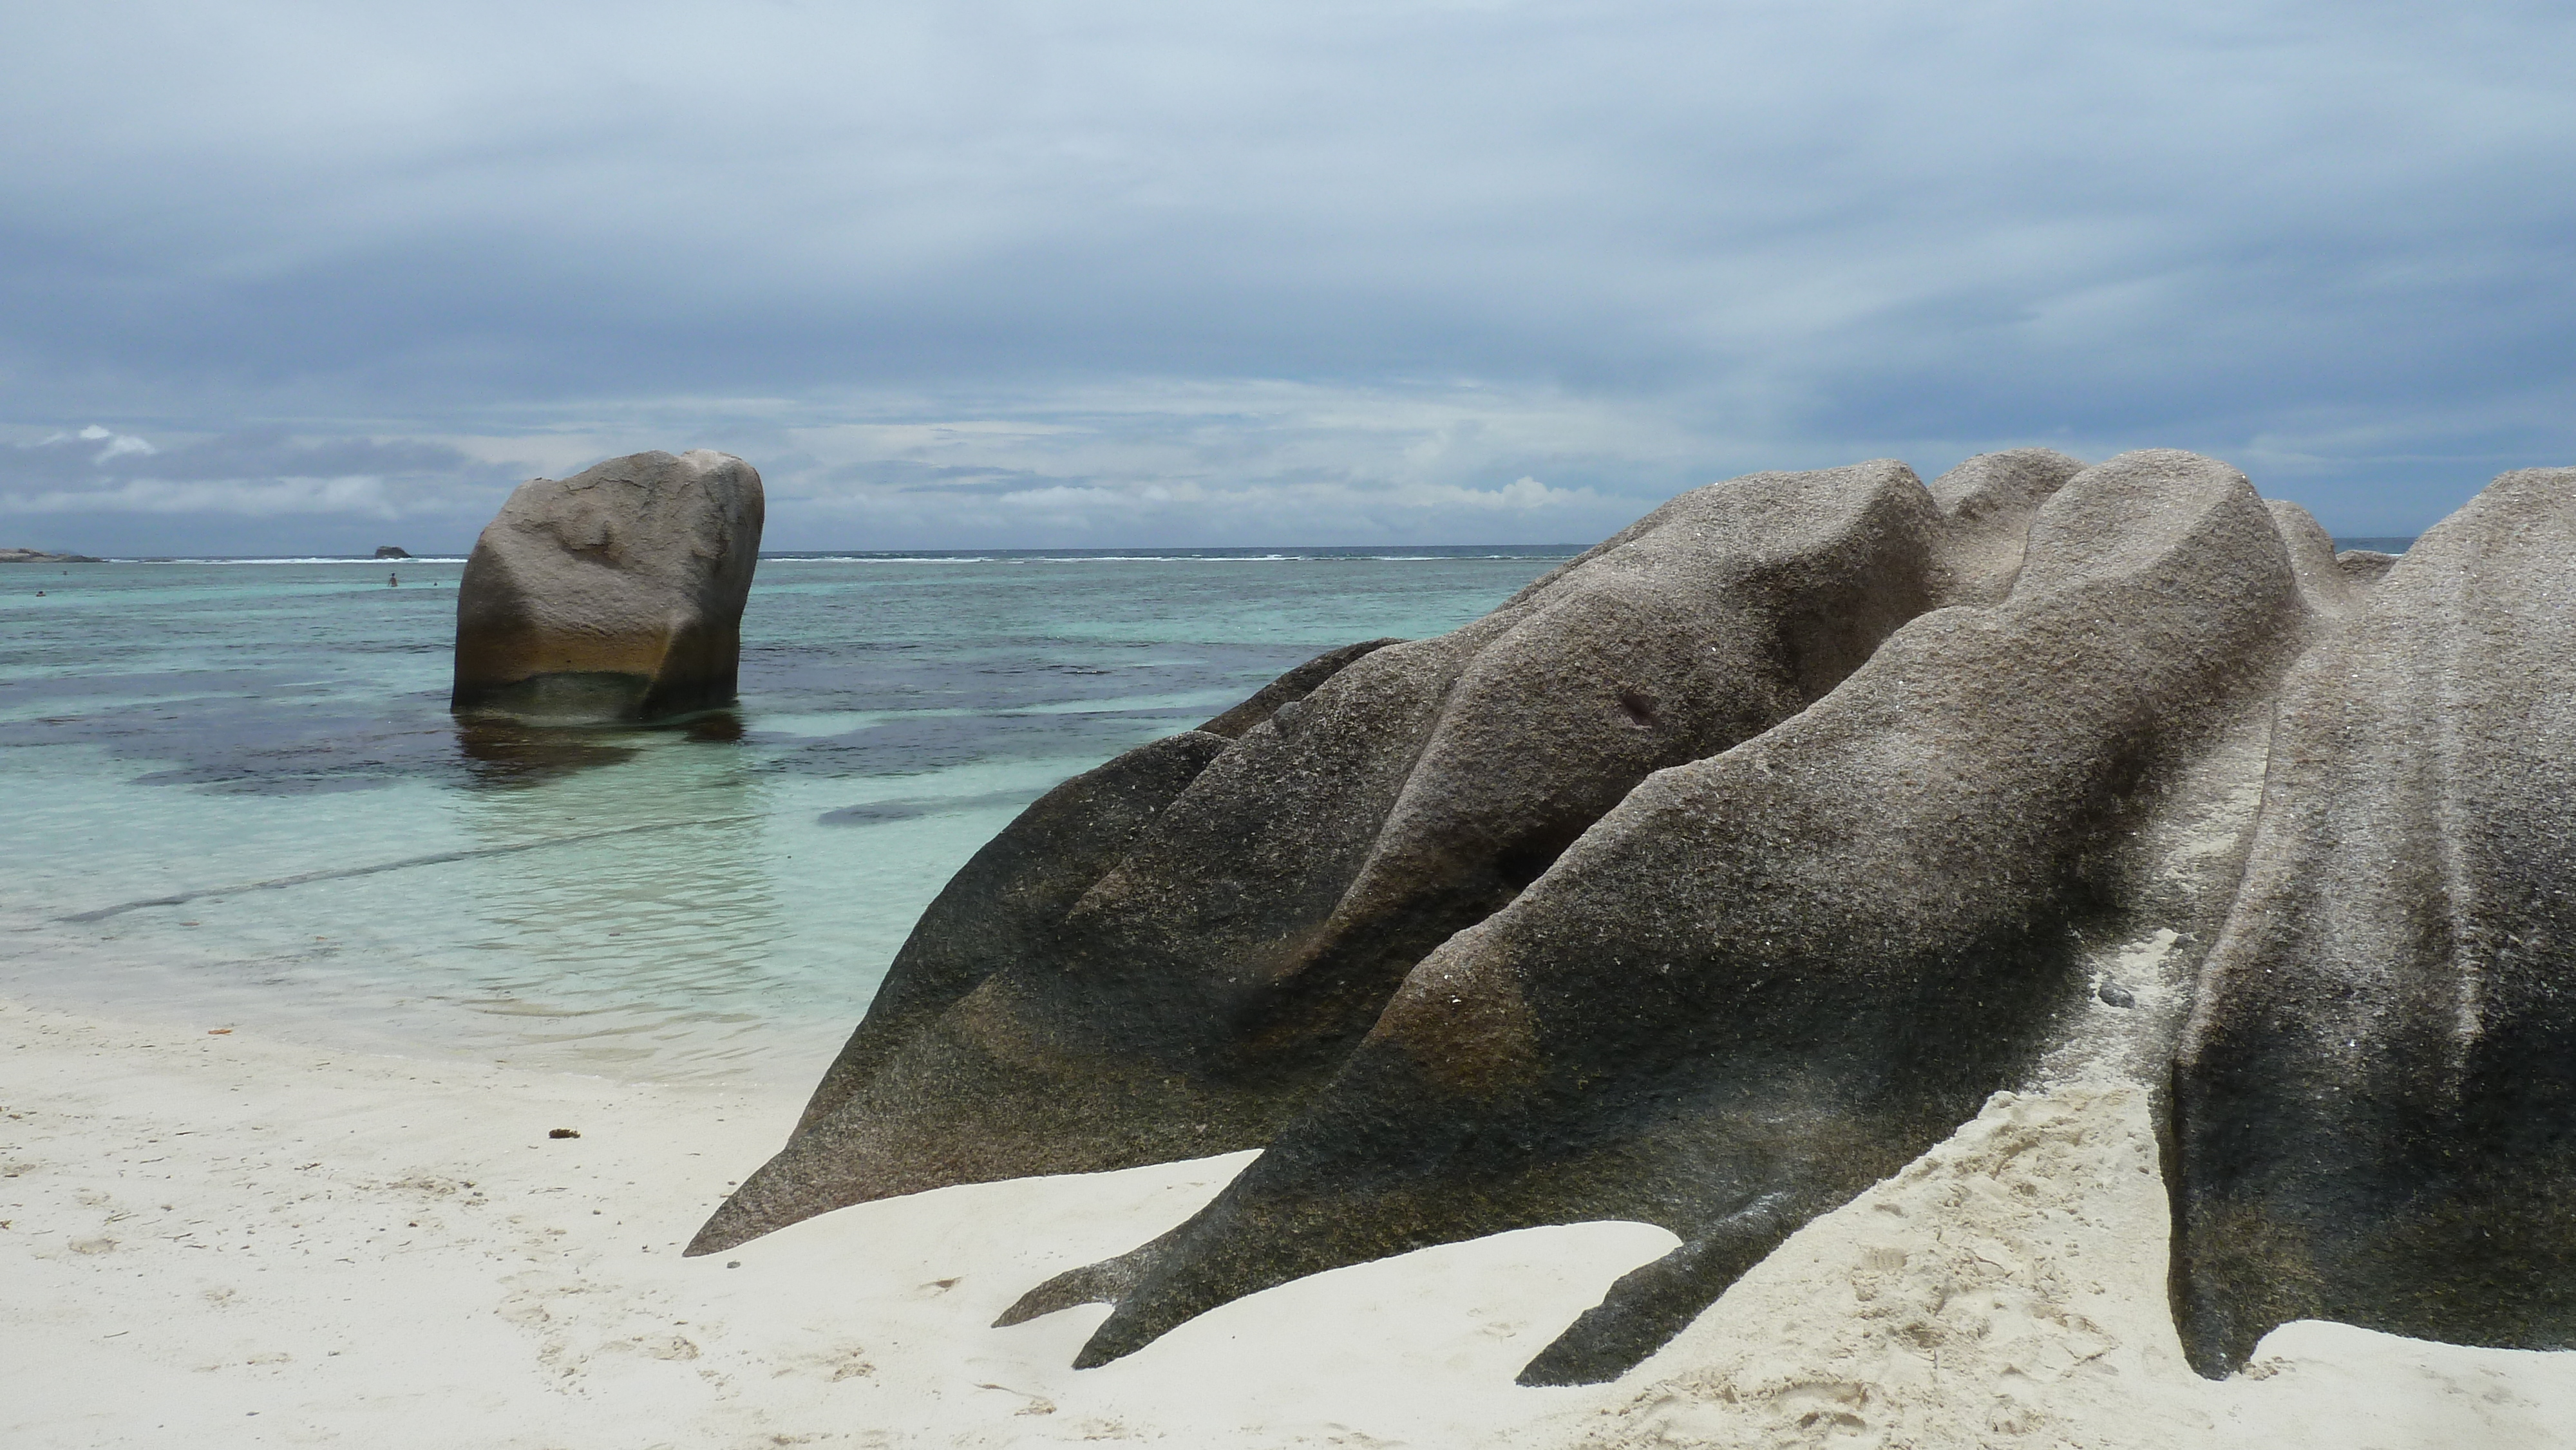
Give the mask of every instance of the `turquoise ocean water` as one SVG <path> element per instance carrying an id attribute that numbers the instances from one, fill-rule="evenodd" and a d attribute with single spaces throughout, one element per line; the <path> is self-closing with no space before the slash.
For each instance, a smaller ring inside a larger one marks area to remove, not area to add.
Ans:
<path id="1" fill-rule="evenodd" d="M 616 1075 L 807 1082 L 861 1013 L 915 918 L 953 871 L 1028 802 L 1057 782 L 1146 740 L 1196 724 L 1317 651 L 1366 637 L 1435 635 L 1483 614 L 1573 549 L 1448 549 L 770 557 L 762 562 L 746 617 L 740 707 L 672 729 L 534 733 L 461 726 L 446 711 L 458 560 L 191 561 L 0 567 L 0 994 L 194 1028 L 247 1025 L 328 1045 L 464 1054 Z"/>
<path id="2" fill-rule="evenodd" d="M 1573 551 L 1567 549 L 786 556 L 763 560 L 746 617 L 740 708 L 675 729 L 535 733 L 460 727 L 445 711 L 458 561 L 176 561 L 0 568 L 0 994 L 195 1029 L 251 1027 L 328 1046 L 392 1048 L 655 1079 L 809 1080 L 861 1013 L 916 916 L 955 869 L 1036 794 L 1134 744 L 1196 724 L 1318 650 L 1374 635 L 1428 636 L 1470 621 Z"/>

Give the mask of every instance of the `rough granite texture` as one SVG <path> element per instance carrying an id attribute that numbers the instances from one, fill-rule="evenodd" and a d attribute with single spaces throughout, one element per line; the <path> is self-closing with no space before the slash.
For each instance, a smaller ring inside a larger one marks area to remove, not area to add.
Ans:
<path id="1" fill-rule="evenodd" d="M 681 455 L 653 451 L 610 460 L 565 480 L 535 479 L 518 488 L 479 538 L 460 579 L 452 709 L 548 723 L 640 722 L 728 704 L 736 694 L 740 621 L 756 565 L 763 519 L 763 494 L 757 470 L 733 456 L 700 450 Z"/>
<path id="2" fill-rule="evenodd" d="M 2039 509 L 2009 597 L 1916 618 L 1833 693 L 1754 741 L 1649 778 L 1511 905 L 1447 942 L 1418 965 L 1334 1082 L 1218 1199 L 1139 1263 L 1082 1358 L 1097 1363 L 1141 1347 L 1176 1323 L 1272 1283 L 1407 1248 L 1544 1223 L 1615 1217 L 1659 1223 L 1685 1240 L 1672 1254 L 1627 1276 L 1524 1372 L 1534 1384 L 1608 1379 L 1653 1351 L 1791 1232 L 1926 1151 L 2029 1067 L 2088 987 L 2076 961 L 2085 925 L 2119 910 L 2122 881 L 2105 860 L 2163 788 L 2267 693 L 2311 628 L 2287 542 L 2248 483 L 2226 466 L 2183 454 L 2146 452 L 2079 473 Z"/>
<path id="3" fill-rule="evenodd" d="M 2173 1074 L 2175 1297 L 2186 1349 L 2207 1374 L 2241 1367 L 2264 1332 L 2297 1318 L 2334 1319 L 2414 1337 L 2517 1348 L 2576 1348 L 2576 469 L 2506 474 L 2387 569 L 2349 629 L 2307 654 L 2283 693 L 2264 811 L 2242 895 L 2210 960 Z"/>
<path id="4" fill-rule="evenodd" d="M 1949 511 L 1903 465 L 1884 461 L 1813 473 L 1757 475 L 1689 492 L 1526 589 L 1485 618 L 1439 639 L 1354 646 L 1305 665 L 1209 724 L 1208 735 L 1237 734 L 1143 826 L 1050 826 L 1119 848 L 1071 853 L 1094 877 L 1040 916 L 940 900 L 914 937 L 788 1146 L 735 1193 L 691 1246 L 710 1253 L 828 1209 L 897 1193 L 1037 1172 L 1094 1171 L 1259 1145 L 1328 1077 L 1425 952 L 1509 902 L 1605 811 L 1657 769 L 1698 759 L 1759 733 L 1832 691 L 1893 629 L 1954 593 L 1999 593 L 2018 564 L 2020 521 L 2080 464 L 2032 449 L 1985 460 L 1944 482 Z M 966 918 L 1012 922 L 1007 948 L 964 948 Z M 1018 903 L 1040 894 L 999 883 L 971 890 Z M 1103 769 L 1168 777 L 1139 759 L 1168 741 Z"/>
<path id="5" fill-rule="evenodd" d="M 1687 493 L 1450 636 L 1354 646 L 1301 667 L 1224 716 L 1068 781 L 978 855 L 931 908 L 786 1146 L 717 1212 L 689 1250 L 706 1254 L 835 1207 L 954 1183 L 1264 1149 L 1211 1204 L 1150 1244 L 1031 1289 L 1003 1323 L 1090 1301 L 1113 1306 L 1076 1362 L 1102 1364 L 1227 1301 L 1330 1268 L 1520 1227 L 1614 1218 L 1664 1225 L 1682 1245 L 1621 1279 L 1522 1372 L 1533 1385 L 1605 1380 L 1653 1355 L 1790 1234 L 1918 1160 L 2000 1091 L 2083 1076 L 2154 1089 L 2176 1225 L 2175 1307 L 2197 1368 L 2222 1374 L 2285 1317 L 2323 1316 L 2474 1344 L 2560 1346 L 2576 1322 L 2576 729 L 2576 472 L 2511 474 L 2405 557 L 2344 553 L 2302 509 L 2263 501 L 2235 469 L 2185 452 L 2134 452 L 2098 465 L 2024 449 L 1970 460 L 1927 489 L 1897 463 L 1742 478 Z"/>

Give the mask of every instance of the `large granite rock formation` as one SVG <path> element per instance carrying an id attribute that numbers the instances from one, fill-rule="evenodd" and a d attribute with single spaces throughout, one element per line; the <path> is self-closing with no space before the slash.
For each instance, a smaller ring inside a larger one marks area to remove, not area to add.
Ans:
<path id="1" fill-rule="evenodd" d="M 2265 1331 L 2296 1318 L 2330 1318 L 2416 1337 L 2520 1348 L 2576 1348 L 2576 469 L 2507 474 L 2388 569 L 2349 629 L 2303 658 L 2283 694 L 2264 814 L 2240 901 L 2210 959 L 2174 1073 L 2176 1302 L 2186 1347 L 2204 1373 L 2240 1367 Z"/>
<path id="2" fill-rule="evenodd" d="M 1617 1217 L 1663 1224 L 1685 1241 L 1671 1255 L 1626 1277 L 1524 1373 L 1534 1383 L 1605 1379 L 1652 1352 L 1785 1236 L 1937 1143 L 2029 1064 L 2088 986 L 2075 961 L 2081 927 L 2119 906 L 2120 879 L 2103 861 L 2159 792 L 2266 694 L 2311 627 L 2287 544 L 2253 489 L 2229 468 L 2186 454 L 2136 454 L 2077 475 L 2036 513 L 2018 576 L 2001 604 L 1949 608 L 1911 622 L 1833 693 L 1752 742 L 1649 778 L 1518 899 L 1421 961 L 1334 1082 L 1216 1201 L 1167 1239 L 1104 1274 L 1117 1306 L 1082 1354 L 1092 1364 L 1132 1351 L 1189 1316 L 1285 1279 L 1421 1245 L 1546 1223 Z M 1075 1277 L 1028 1306 L 1042 1309 L 1092 1286 Z"/>
<path id="3" fill-rule="evenodd" d="M 679 455 L 653 451 L 610 460 L 565 480 L 537 479 L 519 487 L 479 538 L 459 583 L 453 709 L 564 723 L 636 722 L 727 704 L 736 694 L 740 620 L 756 565 L 764 512 L 759 473 L 737 457 L 701 450 Z"/>
<path id="4" fill-rule="evenodd" d="M 1223 1302 L 1320 1270 L 1510 1228 L 1611 1217 L 1666 1225 L 1682 1247 L 1623 1279 L 1523 1372 L 1533 1384 L 1605 1379 L 1651 1353 L 1797 1226 L 1839 1205 L 2083 1042 L 2115 1041 L 2131 1075 L 2165 1077 L 2203 966 L 2210 972 L 2176 1090 L 2180 1303 L 2214 1369 L 2285 1312 L 2335 1312 L 2393 1282 L 2390 1254 L 2428 1286 L 2483 1251 L 2440 1236 L 2561 1188 L 2570 1122 L 2567 727 L 2569 479 L 2508 480 L 2458 526 L 2472 566 L 2345 554 L 2296 506 L 2264 503 L 2232 468 L 2181 452 L 2132 453 L 2095 467 L 2037 449 L 1973 459 L 1927 489 L 1896 463 L 1750 477 L 1690 492 L 1448 637 L 1359 645 L 1307 664 L 1202 728 L 1144 747 L 1058 788 L 976 857 L 931 907 L 784 1149 L 716 1212 L 689 1250 L 705 1254 L 833 1207 L 960 1182 L 1264 1148 L 1217 1200 L 1154 1243 L 1032 1289 L 1004 1323 L 1093 1300 L 1114 1306 L 1078 1362 L 1100 1364 Z M 2567 1323 L 2569 1220 L 2525 1211 L 2513 1259 L 2558 1287 L 2399 1319 L 2496 1343 L 2544 1342 Z M 2349 875 L 2368 902 L 2474 901 L 2451 915 L 2352 919 L 2406 962 L 2513 961 L 2424 972 L 2311 952 L 2345 918 L 2270 903 Z M 2356 785 L 2386 772 L 2292 718 L 2312 694 L 2388 760 L 2462 751 L 2427 804 L 2384 817 Z M 2333 1041 L 2390 1043 L 2372 1108 L 2347 1111 Z M 2425 725 L 2465 679 L 2490 710 L 2471 750 Z M 2446 1171 L 2462 1185 L 2404 1238 L 2388 1183 L 2422 1185 Z M 2419 882 L 2407 841 L 2456 842 L 2467 821 L 2484 834 Z M 2418 716 L 2367 712 L 2402 683 Z M 2305 652 L 2278 745 L 2272 707 Z M 2359 1189 L 2336 1165 L 2398 1163 Z M 2435 1032 L 2407 1004 L 2450 1002 Z M 2537 1051 L 2561 1067 L 2514 1074 Z"/>
<path id="5" fill-rule="evenodd" d="M 2019 521 L 2079 464 L 2036 449 L 1982 460 L 1934 495 L 1898 463 L 1751 477 L 1685 494 L 1461 630 L 1431 641 L 1374 643 L 1306 665 L 1199 732 L 1144 748 L 1033 807 L 1026 830 L 1080 840 L 1082 847 L 1022 855 L 1015 826 L 928 913 L 786 1149 L 743 1184 L 692 1245 L 708 1253 L 830 1208 L 957 1182 L 1127 1166 L 1259 1144 L 1337 1067 L 1417 959 L 1506 903 L 1653 770 L 1703 757 L 1765 730 L 1831 691 L 1894 628 L 1947 597 L 1999 593 L 2017 565 Z M 1019 878 L 1040 863 L 1053 875 L 1040 885 Z"/>

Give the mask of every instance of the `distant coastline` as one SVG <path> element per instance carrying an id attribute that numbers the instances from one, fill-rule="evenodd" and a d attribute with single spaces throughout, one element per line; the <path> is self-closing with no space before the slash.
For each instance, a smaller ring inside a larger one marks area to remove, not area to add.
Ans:
<path id="1" fill-rule="evenodd" d="M 885 550 L 839 549 L 763 551 L 763 561 L 879 563 L 1159 562 L 1240 560 L 1250 562 L 1373 560 L 1377 561 L 1571 558 L 1589 546 L 1573 544 L 1511 545 L 1402 545 L 1354 546 L 1257 546 L 1214 548 L 1137 546 L 1091 549 Z M 77 556 L 38 556 L 45 563 L 59 557 L 74 562 L 163 564 L 378 565 L 387 561 L 374 554 L 305 555 Z M 463 552 L 412 555 L 396 562 L 406 564 L 462 564 L 468 560 Z"/>
<path id="2" fill-rule="evenodd" d="M 1256 546 L 1209 548 L 1138 546 L 1089 549 L 883 550 L 843 549 L 763 551 L 763 560 L 865 563 L 1165 562 L 1227 560 L 1253 562 L 1406 561 L 1468 559 L 1571 558 L 1587 546 L 1573 544 L 1435 545 L 1390 544 L 1342 546 Z M 0 562 L 158 564 L 376 565 L 386 561 L 375 554 L 303 555 L 91 556 L 0 548 Z M 2415 536 L 2353 536 L 2334 539 L 2337 551 L 2364 549 L 2402 555 L 2415 541 Z M 431 553 L 406 557 L 398 562 L 410 564 L 463 564 L 467 555 Z"/>

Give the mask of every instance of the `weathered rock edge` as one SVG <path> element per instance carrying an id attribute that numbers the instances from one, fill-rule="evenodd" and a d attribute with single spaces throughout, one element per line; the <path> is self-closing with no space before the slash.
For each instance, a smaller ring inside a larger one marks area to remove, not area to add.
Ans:
<path id="1" fill-rule="evenodd" d="M 636 723 L 729 704 L 736 697 L 742 616 L 758 558 L 765 503 L 758 471 L 732 455 L 700 450 L 681 455 L 652 451 L 606 461 L 567 479 L 535 479 L 517 489 L 479 538 L 460 579 L 452 709 L 550 723 Z"/>

